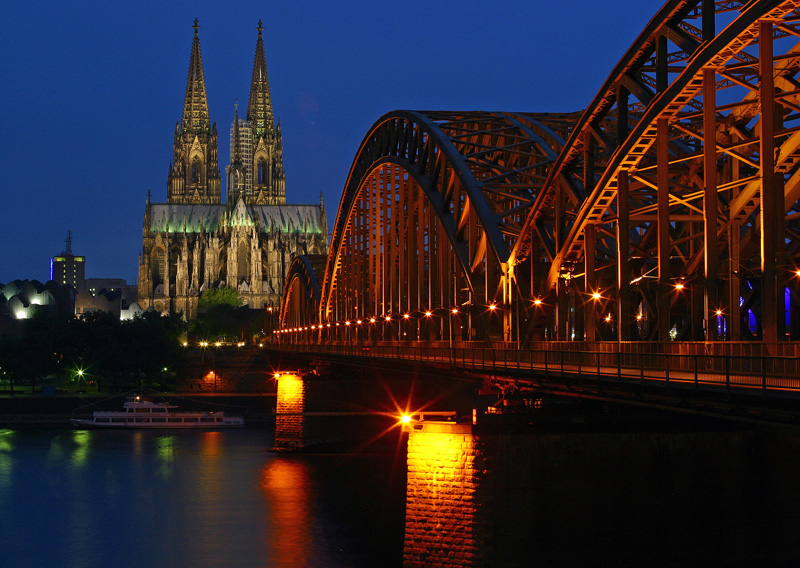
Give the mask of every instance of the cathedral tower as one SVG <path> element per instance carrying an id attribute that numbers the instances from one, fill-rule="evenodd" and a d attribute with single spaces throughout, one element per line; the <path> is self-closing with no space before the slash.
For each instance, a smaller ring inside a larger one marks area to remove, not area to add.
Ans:
<path id="1" fill-rule="evenodd" d="M 258 33 L 246 120 L 236 120 L 231 129 L 231 163 L 235 163 L 234 148 L 239 148 L 241 163 L 245 173 L 244 191 L 242 195 L 249 204 L 262 205 L 280 205 L 286 203 L 285 190 L 285 177 L 282 152 L 282 136 L 280 124 L 276 124 L 274 119 L 263 40 L 263 26 L 260 20 L 257 27 Z M 232 201 L 233 193 L 229 186 L 228 193 L 228 201 Z"/>
<path id="2" fill-rule="evenodd" d="M 166 203 L 153 202 L 148 191 L 144 215 L 138 286 L 140 307 L 158 312 L 183 313 L 189 320 L 198 313 L 200 296 L 206 290 L 225 286 L 235 288 L 246 305 L 259 310 L 279 306 L 287 269 L 297 254 L 327 254 L 327 226 L 324 204 L 286 204 L 281 129 L 274 119 L 263 45 L 263 27 L 259 20 L 256 53 L 246 119 L 241 119 L 236 104 L 231 132 L 231 160 L 227 169 L 227 203 L 221 203 L 217 127 L 210 122 L 198 33 L 199 26 L 196 19 L 182 119 L 175 125 L 174 154 L 169 173 Z"/>
<path id="3" fill-rule="evenodd" d="M 200 26 L 195 18 L 194 31 L 182 120 L 176 124 L 174 136 L 174 155 L 168 175 L 168 203 L 207 204 L 220 203 L 220 178 L 216 124 L 210 122 L 198 30 Z"/>

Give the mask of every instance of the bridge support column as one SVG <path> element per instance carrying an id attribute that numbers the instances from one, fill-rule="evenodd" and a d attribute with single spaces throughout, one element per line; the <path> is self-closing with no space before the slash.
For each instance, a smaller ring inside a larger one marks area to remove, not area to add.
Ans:
<path id="1" fill-rule="evenodd" d="M 658 341 L 670 341 L 670 295 L 672 291 L 670 284 L 670 261 L 669 208 L 670 191 L 669 174 L 669 152 L 668 123 L 666 118 L 659 118 L 657 122 L 657 162 L 658 166 L 657 177 L 657 243 L 658 265 L 657 306 L 658 330 Z"/>
<path id="2" fill-rule="evenodd" d="M 408 469 L 407 484 L 404 566 L 410 568 L 434 567 L 439 568 L 474 567 L 482 565 L 481 554 L 485 554 L 483 530 L 488 527 L 480 526 L 479 518 L 481 511 L 476 496 L 481 479 L 481 471 L 478 463 L 480 452 L 470 424 L 419 423 L 409 432 L 407 465 Z"/>
<path id="3" fill-rule="evenodd" d="M 303 377 L 295 374 L 286 373 L 277 377 L 278 385 L 277 389 L 275 447 L 275 451 L 295 451 L 303 449 L 305 445 L 305 429 L 303 412 L 305 411 L 306 387 Z"/>
<path id="4" fill-rule="evenodd" d="M 718 253 L 717 219 L 718 211 L 717 179 L 716 118 L 716 72 L 713 68 L 704 70 L 703 82 L 704 174 L 704 199 L 703 203 L 704 225 L 704 258 L 705 264 L 704 277 L 705 281 L 703 319 L 705 330 L 705 341 L 713 341 L 719 339 L 717 331 L 717 311 L 720 307 L 719 302 Z M 704 6 L 704 25 L 707 6 Z"/>
<path id="5" fill-rule="evenodd" d="M 778 267 L 783 265 L 784 254 L 785 212 L 782 176 L 775 174 L 775 146 L 774 139 L 777 121 L 781 117 L 775 111 L 772 29 L 774 24 L 770 21 L 760 21 L 759 51 L 760 69 L 761 134 L 759 150 L 762 182 L 761 193 L 760 223 L 761 229 L 761 301 L 763 340 L 772 344 L 783 337 L 783 279 L 779 274 Z"/>
<path id="6" fill-rule="evenodd" d="M 630 283 L 631 279 L 629 258 L 630 250 L 629 186 L 628 170 L 621 170 L 618 175 L 618 181 L 617 208 L 618 212 L 617 229 L 617 325 L 619 341 L 629 341 L 631 337 L 631 329 L 632 317 L 630 297 Z"/>
<path id="7" fill-rule="evenodd" d="M 587 342 L 594 342 L 596 339 L 597 300 L 594 295 L 600 292 L 597 288 L 595 269 L 595 247 L 596 231 L 595 226 L 590 224 L 586 226 L 585 233 L 584 263 L 585 267 L 585 275 L 584 277 L 586 297 L 584 299 L 584 337 Z"/>

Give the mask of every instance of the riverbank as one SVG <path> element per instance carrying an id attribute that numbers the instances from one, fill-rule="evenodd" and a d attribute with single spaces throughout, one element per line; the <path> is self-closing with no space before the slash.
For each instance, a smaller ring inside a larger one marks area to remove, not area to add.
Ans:
<path id="1" fill-rule="evenodd" d="M 97 410 L 121 410 L 126 395 L 90 394 L 60 394 L 53 396 L 23 394 L 0 396 L 0 425 L 5 427 L 29 425 L 70 425 L 70 418 L 88 418 Z M 199 393 L 152 393 L 153 398 L 166 400 L 183 410 L 222 410 L 232 415 L 244 415 L 246 425 L 274 424 L 275 395 L 271 393 L 257 394 Z"/>

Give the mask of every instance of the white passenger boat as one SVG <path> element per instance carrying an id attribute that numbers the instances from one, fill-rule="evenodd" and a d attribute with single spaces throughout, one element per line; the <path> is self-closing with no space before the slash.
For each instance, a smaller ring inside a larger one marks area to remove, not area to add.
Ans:
<path id="1" fill-rule="evenodd" d="M 244 419 L 239 416 L 226 416 L 223 411 L 205 412 L 177 412 L 175 406 L 171 406 L 167 403 L 156 403 L 151 399 L 139 396 L 127 397 L 123 411 L 95 411 L 91 419 L 71 419 L 73 426 L 84 428 L 174 428 L 205 429 L 236 428 L 244 427 Z"/>

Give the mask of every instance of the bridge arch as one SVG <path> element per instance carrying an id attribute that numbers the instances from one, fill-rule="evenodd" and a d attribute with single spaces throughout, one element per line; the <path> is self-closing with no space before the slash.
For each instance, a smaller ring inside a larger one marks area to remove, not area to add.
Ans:
<path id="1" fill-rule="evenodd" d="M 762 338 L 774 342 L 786 332 L 800 338 L 800 329 L 787 330 L 784 289 L 794 290 L 797 305 L 798 224 L 800 188 L 800 99 L 796 86 L 800 64 L 797 1 L 748 2 L 670 1 L 663 6 L 618 64 L 578 122 L 546 179 L 511 255 L 511 265 L 519 265 L 532 258 L 545 265 L 541 292 L 551 294 L 553 311 L 538 326 L 557 330 L 557 338 L 602 339 L 703 340 Z M 553 234 L 557 238 L 542 242 L 540 236 Z M 747 327 L 747 316 L 758 321 Z"/>
<path id="2" fill-rule="evenodd" d="M 301 326 L 307 326 L 312 322 L 316 322 L 319 309 L 321 296 L 319 282 L 323 272 L 326 260 L 326 255 L 302 255 L 294 258 L 288 270 L 281 299 L 281 305 L 279 315 L 279 327 L 283 329 L 297 328 Z"/>
<path id="3" fill-rule="evenodd" d="M 490 333 L 489 326 L 475 323 L 487 305 L 508 303 L 508 259 L 536 193 L 578 115 L 546 115 L 476 112 L 429 112 L 395 111 L 381 117 L 366 135 L 354 159 L 338 211 L 323 282 L 320 321 L 366 321 L 370 318 L 400 318 L 409 313 L 464 311 L 466 336 Z M 444 317 L 437 326 L 413 333 L 387 330 L 401 338 L 437 338 L 446 333 Z"/>

